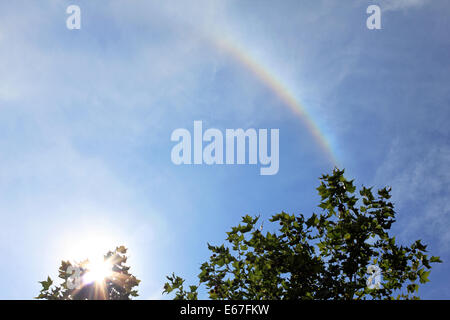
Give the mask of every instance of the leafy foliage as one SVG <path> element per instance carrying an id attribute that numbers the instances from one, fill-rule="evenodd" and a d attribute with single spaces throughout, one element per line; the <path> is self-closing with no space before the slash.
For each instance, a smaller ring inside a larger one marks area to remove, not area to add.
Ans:
<path id="1" fill-rule="evenodd" d="M 114 251 L 110 251 L 105 255 L 103 260 L 111 264 L 112 273 L 100 282 L 96 281 L 85 284 L 82 283 L 78 288 L 71 289 L 70 281 L 74 278 L 74 274 L 69 267 L 79 268 L 80 272 L 79 276 L 82 278 L 89 270 L 89 259 L 79 263 L 72 263 L 69 261 L 62 261 L 59 270 L 59 278 L 63 280 L 61 284 L 55 286 L 52 279 L 48 276 L 46 280 L 40 282 L 42 287 L 40 293 L 35 299 L 57 300 L 128 300 L 132 297 L 137 297 L 138 293 L 136 289 L 140 281 L 133 275 L 129 271 L 130 267 L 125 265 L 127 258 L 126 254 L 128 250 L 123 246 L 119 246 Z"/>
<path id="2" fill-rule="evenodd" d="M 184 280 L 176 275 L 169 276 L 163 292 L 168 294 L 174 291 L 176 299 L 197 299 L 198 295 L 197 290 L 200 285 L 205 285 L 211 299 L 392 299 L 397 294 L 396 299 L 419 299 L 414 295 L 418 290 L 419 284 L 427 283 L 432 263 L 443 262 L 437 257 L 428 257 L 426 247 L 419 239 L 409 246 L 397 245 L 395 237 L 390 236 L 388 232 L 395 221 L 394 205 L 390 202 L 390 188 L 383 188 L 374 195 L 372 188 L 362 187 L 357 198 L 353 180 L 349 181 L 344 176 L 344 170 L 334 169 L 331 175 L 323 175 L 320 179 L 320 185 L 317 189 L 321 198 L 319 206 L 323 212 L 319 214 L 314 213 L 307 219 L 301 214 L 296 216 L 282 212 L 273 216 L 270 221 L 279 224 L 278 232 L 263 234 L 262 228 L 257 228 L 259 217 L 243 216 L 242 223 L 227 232 L 226 245 L 214 246 L 208 244 L 208 249 L 213 253 L 208 260 L 201 265 L 198 286 L 191 286 L 187 292 L 183 286 Z M 381 289 L 367 289 L 366 281 L 369 275 L 365 272 L 370 264 L 378 265 L 382 271 L 383 277 Z"/>

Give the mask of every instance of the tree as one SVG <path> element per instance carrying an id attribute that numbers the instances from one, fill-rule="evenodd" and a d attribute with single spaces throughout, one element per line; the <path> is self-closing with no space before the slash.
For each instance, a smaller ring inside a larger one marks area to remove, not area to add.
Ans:
<path id="1" fill-rule="evenodd" d="M 42 289 L 36 299 L 57 300 L 129 300 L 133 297 L 138 296 L 138 291 L 133 287 L 137 287 L 140 281 L 129 272 L 130 267 L 125 265 L 127 258 L 126 254 L 127 250 L 124 246 L 119 246 L 113 251 L 109 251 L 103 258 L 101 268 L 105 271 L 100 278 L 85 280 L 90 278 L 90 272 L 95 272 L 92 265 L 88 259 L 79 263 L 73 263 L 69 261 L 62 261 L 59 270 L 59 278 L 64 281 L 58 285 L 54 285 L 53 281 L 49 276 L 46 281 L 41 281 Z M 107 266 L 106 270 L 103 266 Z"/>
<path id="2" fill-rule="evenodd" d="M 184 279 L 173 274 L 167 277 L 169 281 L 165 284 L 163 293 L 175 293 L 174 299 L 197 299 L 199 286 L 205 285 L 210 299 L 395 299 L 419 299 L 414 295 L 418 290 L 419 284 L 427 283 L 432 263 L 442 262 L 439 257 L 426 255 L 427 247 L 419 239 L 409 246 L 398 245 L 395 238 L 388 233 L 395 220 L 394 206 L 390 201 L 390 188 L 383 188 L 374 195 L 371 188 L 362 187 L 357 198 L 353 181 L 349 181 L 344 176 L 344 170 L 334 169 L 331 175 L 323 175 L 320 179 L 320 185 L 317 189 L 321 198 L 319 206 L 323 211 L 319 214 L 314 213 L 307 219 L 303 214 L 291 215 L 284 212 L 273 215 L 270 221 L 279 225 L 278 231 L 262 233 L 262 226 L 258 228 L 259 217 L 244 216 L 241 224 L 227 232 L 226 245 L 214 246 L 208 244 L 208 248 L 212 253 L 209 259 L 200 266 L 199 285 L 184 288 Z M 367 281 L 370 272 L 378 267 L 382 271 L 382 281 L 378 288 L 369 289 Z"/>

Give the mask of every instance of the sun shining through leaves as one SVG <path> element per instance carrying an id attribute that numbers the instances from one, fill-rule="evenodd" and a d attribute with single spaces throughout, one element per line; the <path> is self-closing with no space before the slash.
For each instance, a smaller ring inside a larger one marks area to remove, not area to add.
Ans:
<path id="1" fill-rule="evenodd" d="M 64 281 L 57 286 L 49 276 L 46 281 L 41 281 L 42 289 L 37 299 L 60 300 L 128 300 L 138 295 L 136 288 L 140 281 L 133 275 L 129 272 L 130 268 L 126 263 L 128 258 L 127 255 L 127 249 L 123 246 L 119 246 L 112 251 L 108 251 L 105 256 L 96 257 L 92 257 L 81 262 L 67 261 L 62 261 L 59 270 L 59 278 Z"/>
<path id="2" fill-rule="evenodd" d="M 110 260 L 98 259 L 91 261 L 87 262 L 85 266 L 87 271 L 83 276 L 83 284 L 90 284 L 94 282 L 101 283 L 107 279 L 113 276 L 113 269 L 112 271 L 113 265 Z"/>

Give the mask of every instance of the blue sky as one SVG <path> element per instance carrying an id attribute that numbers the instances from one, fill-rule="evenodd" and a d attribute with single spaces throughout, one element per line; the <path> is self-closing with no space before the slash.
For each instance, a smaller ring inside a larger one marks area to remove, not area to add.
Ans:
<path id="1" fill-rule="evenodd" d="M 309 214 L 319 211 L 316 190 L 319 175 L 330 171 L 333 165 L 307 129 L 303 120 L 290 110 L 266 84 L 213 42 L 226 39 L 278 80 L 302 104 L 330 144 L 339 164 L 358 185 L 392 186 L 398 217 L 393 232 L 402 244 L 423 238 L 433 255 L 440 255 L 444 263 L 433 268 L 429 283 L 419 290 L 421 298 L 449 299 L 450 223 L 449 188 L 450 40 L 448 36 L 450 5 L 446 0 L 335 1 L 327 0 L 293 1 L 207 1 L 42 1 L 1 2 L 0 7 L 0 215 L 2 222 L 0 249 L 2 255 L 0 299 L 30 299 L 38 293 L 40 280 L 55 273 L 61 259 L 83 258 L 84 253 L 97 254 L 124 243 L 129 249 L 131 270 L 142 280 L 139 290 L 142 298 L 160 298 L 165 276 L 174 271 L 193 284 L 200 265 L 208 256 L 206 242 L 222 244 L 226 232 L 246 214 L 260 215 L 265 219 L 281 211 Z M 202 120 L 205 128 L 280 128 L 280 171 L 274 176 L 261 176 L 257 165 L 225 166 L 175 166 L 171 161 L 171 132 L 178 128 L 192 129 L 194 120 Z M 82 30 L 67 30 L 65 9 L 72 3 L 81 6 Z M 366 29 L 366 7 L 378 3 L 382 9 L 382 30 Z"/>

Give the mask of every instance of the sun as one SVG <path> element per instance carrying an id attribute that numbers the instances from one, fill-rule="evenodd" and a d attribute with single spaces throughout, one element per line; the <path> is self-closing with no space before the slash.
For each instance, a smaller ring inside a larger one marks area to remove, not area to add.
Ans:
<path id="1" fill-rule="evenodd" d="M 112 277 L 113 273 L 113 265 L 111 261 L 102 259 L 98 259 L 92 260 L 86 263 L 85 267 L 87 270 L 83 277 L 83 284 L 89 284 L 94 282 L 101 283 L 106 279 Z"/>

